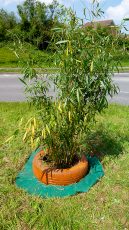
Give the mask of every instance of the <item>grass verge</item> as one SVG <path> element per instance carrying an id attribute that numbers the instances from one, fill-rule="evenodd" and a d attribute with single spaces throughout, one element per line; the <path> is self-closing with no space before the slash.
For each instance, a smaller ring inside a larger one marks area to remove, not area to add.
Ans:
<path id="1" fill-rule="evenodd" d="M 125 230 L 129 229 L 129 215 L 128 208 L 129 186 L 129 106 L 114 105 L 109 105 L 109 108 L 102 114 L 97 117 L 97 123 L 92 129 L 90 134 L 87 138 L 91 148 L 95 148 L 97 152 L 101 153 L 101 159 L 105 171 L 105 175 L 100 182 L 95 185 L 88 193 L 79 194 L 75 196 L 62 199 L 43 199 L 39 197 L 32 196 L 21 190 L 15 186 L 15 177 L 24 164 L 28 156 L 31 151 L 28 145 L 22 144 L 22 133 L 17 136 L 12 142 L 4 144 L 0 150 L 0 155 L 1 191 L 1 202 L 0 229 L 3 230 L 28 230 L 32 229 L 37 230 L 84 230 L 110 230 Z M 21 118 L 25 116 L 25 120 L 33 114 L 34 110 L 31 106 L 30 108 L 27 103 L 0 103 L 0 109 L 1 113 L 0 120 L 0 145 L 9 137 L 10 137 L 18 125 Z"/>
<path id="2" fill-rule="evenodd" d="M 32 62 L 31 65 L 33 65 L 35 67 L 45 68 L 49 68 L 53 67 L 52 55 L 53 54 L 47 51 L 42 51 L 38 50 L 33 46 L 30 44 L 26 43 L 21 46 L 18 44 L 14 46 L 15 45 L 11 42 L 6 44 L 4 43 L 0 43 L 0 68 L 5 69 L 14 68 L 13 72 L 18 71 L 14 69 L 22 66 L 26 63 L 27 65 L 28 61 L 28 60 Z M 20 63 L 19 60 L 18 55 L 20 58 Z"/>

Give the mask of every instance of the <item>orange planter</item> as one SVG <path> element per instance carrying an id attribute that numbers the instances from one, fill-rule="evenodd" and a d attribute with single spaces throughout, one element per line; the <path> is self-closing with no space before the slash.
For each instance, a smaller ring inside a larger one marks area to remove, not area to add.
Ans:
<path id="1" fill-rule="evenodd" d="M 39 180 L 45 184 L 60 185 L 67 185 L 78 182 L 81 179 L 85 176 L 88 171 L 88 162 L 85 156 L 83 155 L 82 159 L 76 164 L 72 167 L 67 169 L 52 169 L 48 166 L 44 166 L 41 157 L 45 155 L 45 151 L 41 151 L 35 155 L 33 162 L 33 170 L 34 174 Z"/>

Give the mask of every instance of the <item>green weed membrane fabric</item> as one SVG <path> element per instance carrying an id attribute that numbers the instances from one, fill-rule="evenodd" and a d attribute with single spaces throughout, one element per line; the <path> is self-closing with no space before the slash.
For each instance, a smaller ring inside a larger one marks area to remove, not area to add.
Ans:
<path id="1" fill-rule="evenodd" d="M 16 179 L 16 185 L 21 188 L 27 191 L 28 193 L 46 198 L 51 197 L 62 197 L 74 195 L 78 193 L 85 192 L 87 192 L 95 183 L 99 181 L 102 176 L 104 176 L 104 172 L 101 164 L 97 157 L 87 157 L 90 167 L 89 173 L 82 179 L 77 183 L 72 184 L 67 186 L 60 186 L 50 185 L 46 185 L 42 183 L 34 176 L 32 168 L 32 162 L 34 157 L 39 151 L 39 149 L 31 153 L 31 155 L 23 168 L 19 173 Z"/>

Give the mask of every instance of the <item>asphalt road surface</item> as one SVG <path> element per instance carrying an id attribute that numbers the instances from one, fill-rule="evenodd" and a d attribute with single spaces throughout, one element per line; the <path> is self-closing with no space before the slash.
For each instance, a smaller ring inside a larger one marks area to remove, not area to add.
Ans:
<path id="1" fill-rule="evenodd" d="M 21 76 L 20 74 L 0 74 L 0 101 L 7 101 L 5 102 L 14 101 L 25 101 L 26 99 L 24 92 L 24 90 L 23 85 L 19 79 Z M 112 98 L 109 98 L 109 102 L 115 102 L 120 104 L 129 105 L 129 73 L 120 73 L 118 74 L 114 74 L 113 79 L 114 82 L 119 86 L 120 90 L 120 92 L 111 99 Z M 53 95 L 53 86 L 50 90 L 50 94 Z"/>
<path id="2" fill-rule="evenodd" d="M 118 85 L 120 90 L 119 93 L 112 98 L 110 99 L 109 97 L 109 102 L 113 102 L 125 105 L 129 105 L 129 73 L 118 73 L 120 74 L 115 74 L 113 78 L 113 82 L 114 81 L 116 85 Z"/>

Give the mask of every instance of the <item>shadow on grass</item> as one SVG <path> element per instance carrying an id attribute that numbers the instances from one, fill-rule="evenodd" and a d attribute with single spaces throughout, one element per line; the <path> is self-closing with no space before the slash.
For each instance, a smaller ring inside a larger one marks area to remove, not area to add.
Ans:
<path id="1" fill-rule="evenodd" d="M 125 142 L 129 142 L 129 136 L 125 135 L 121 135 L 120 133 L 114 132 L 110 132 L 109 130 L 102 126 L 99 126 L 97 130 L 93 132 L 92 132 L 88 135 L 87 136 L 85 140 L 86 145 L 86 149 L 91 156 L 96 155 L 101 161 L 105 156 L 109 155 L 108 156 L 116 157 L 121 154 L 123 153 L 123 145 Z"/>

